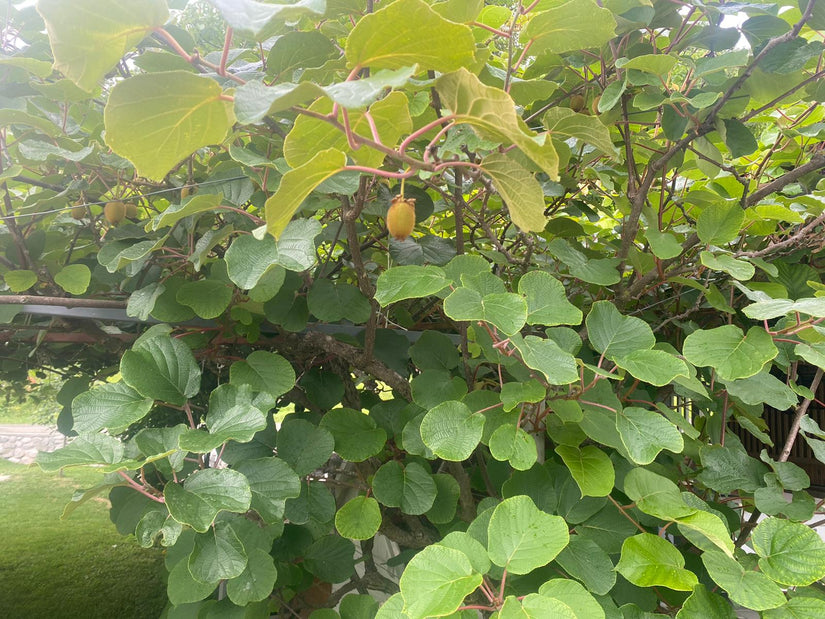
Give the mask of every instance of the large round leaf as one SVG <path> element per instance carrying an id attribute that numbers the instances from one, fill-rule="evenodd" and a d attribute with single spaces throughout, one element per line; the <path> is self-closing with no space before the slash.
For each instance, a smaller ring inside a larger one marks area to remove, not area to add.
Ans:
<path id="1" fill-rule="evenodd" d="M 814 530 L 801 523 L 777 518 L 770 518 L 757 525 L 752 534 L 753 547 L 760 556 L 759 563 L 760 570 L 777 583 L 788 586 L 805 586 L 825 577 L 825 543 Z"/>
<path id="2" fill-rule="evenodd" d="M 359 496 L 349 501 L 338 510 L 335 517 L 335 526 L 341 536 L 348 538 L 362 540 L 369 539 L 377 533 L 382 521 L 379 504 L 373 497 Z"/>
<path id="3" fill-rule="evenodd" d="M 402 512 L 412 515 L 419 515 L 424 513 L 432 507 L 437 494 L 437 489 L 432 477 L 420 464 L 413 462 L 404 467 L 399 462 L 390 461 L 380 467 L 373 479 L 373 489 L 376 500 L 389 507 L 399 507 Z"/>
<path id="4" fill-rule="evenodd" d="M 473 413 L 463 402 L 449 401 L 434 407 L 426 414 L 421 423 L 421 437 L 427 447 L 440 458 L 452 461 L 460 461 L 468 459 L 481 439 L 485 419 L 483 415 Z"/>
<path id="5" fill-rule="evenodd" d="M 455 611 L 461 604 L 466 596 L 473 592 L 481 583 L 482 575 L 474 571 L 470 561 L 466 555 L 458 550 L 437 545 L 433 545 L 426 548 L 413 557 L 402 574 L 399 585 L 404 602 L 404 612 L 412 619 L 425 619 L 426 617 L 447 615 Z"/>

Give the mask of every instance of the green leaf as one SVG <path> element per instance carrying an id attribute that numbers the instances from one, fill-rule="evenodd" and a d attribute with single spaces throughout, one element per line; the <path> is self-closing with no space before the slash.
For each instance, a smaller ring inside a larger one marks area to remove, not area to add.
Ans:
<path id="1" fill-rule="evenodd" d="M 498 461 L 509 461 L 513 468 L 521 471 L 529 469 L 537 460 L 537 451 L 535 439 L 515 424 L 503 424 L 492 434 L 489 440 L 489 448 L 492 456 Z"/>
<path id="2" fill-rule="evenodd" d="M 527 323 L 533 325 L 555 326 L 560 325 L 577 325 L 581 323 L 582 317 L 581 310 L 568 301 L 564 286 L 558 280 L 548 273 L 541 271 L 530 271 L 520 278 L 518 285 L 518 292 L 526 297 L 528 310 Z"/>
<path id="3" fill-rule="evenodd" d="M 242 543 L 231 526 L 226 523 L 218 523 L 213 529 L 195 537 L 195 545 L 188 562 L 189 569 L 194 579 L 204 583 L 215 584 L 222 579 L 231 579 L 241 575 L 247 565 L 247 554 Z"/>
<path id="4" fill-rule="evenodd" d="M 677 57 L 666 54 L 644 54 L 630 58 L 621 58 L 616 61 L 616 66 L 623 69 L 631 69 L 653 74 L 662 77 L 666 77 L 677 63 Z"/>
<path id="5" fill-rule="evenodd" d="M 126 351 L 121 359 L 120 369 L 124 382 L 145 397 L 167 402 L 181 406 L 190 398 L 199 393 L 201 373 L 197 363 L 190 349 L 182 342 L 164 333 L 138 342 L 133 346 L 132 350 Z"/>
<path id="6" fill-rule="evenodd" d="M 656 349 L 638 350 L 621 357 L 615 358 L 616 364 L 623 369 L 627 370 L 633 377 L 655 386 L 662 386 L 670 383 L 678 376 L 690 377 L 690 371 L 686 363 L 677 357 L 665 351 Z"/>
<path id="7" fill-rule="evenodd" d="M 37 463 L 43 471 L 48 473 L 57 471 L 65 467 L 93 464 L 114 464 L 123 460 L 124 446 L 118 439 L 104 434 L 82 434 L 65 446 L 52 452 L 39 452 L 36 458 Z"/>
<path id="8" fill-rule="evenodd" d="M 146 231 L 156 231 L 174 224 L 186 217 L 200 213 L 212 211 L 222 204 L 222 194 L 200 194 L 186 198 L 179 204 L 172 204 L 146 224 Z"/>
<path id="9" fill-rule="evenodd" d="M 130 51 L 154 29 L 163 25 L 169 16 L 165 0 L 135 0 L 126 4 L 113 0 L 76 0 L 72 3 L 61 0 L 38 0 L 37 9 L 45 21 L 55 62 L 55 68 L 84 90 L 90 92 L 95 89 L 100 79 L 120 61 L 124 54 Z"/>
<path id="10" fill-rule="evenodd" d="M 176 296 L 178 303 L 191 308 L 197 316 L 206 319 L 216 318 L 225 312 L 232 300 L 233 289 L 224 282 L 208 279 L 185 282 L 178 290 Z"/>
<path id="11" fill-rule="evenodd" d="M 188 563 L 188 559 L 184 558 L 176 563 L 169 573 L 167 585 L 167 594 L 170 602 L 175 606 L 198 602 L 209 596 L 216 588 L 216 583 L 203 583 L 193 578 L 189 570 Z"/>
<path id="12" fill-rule="evenodd" d="M 745 379 L 726 382 L 725 387 L 729 394 L 748 404 L 754 405 L 765 403 L 778 410 L 786 410 L 796 406 L 798 402 L 798 397 L 789 386 L 765 370 L 753 376 Z"/>
<path id="13" fill-rule="evenodd" d="M 255 391 L 267 393 L 276 398 L 291 390 L 295 384 L 295 373 L 290 363 L 280 355 L 267 351 L 260 350 L 252 352 L 245 360 L 233 363 L 230 367 L 230 383 L 237 385 L 248 385 Z"/>
<path id="14" fill-rule="evenodd" d="M 522 41 L 534 40 L 533 53 L 544 52 L 560 53 L 581 49 L 583 43 L 587 48 L 599 47 L 613 38 L 617 22 L 610 11 L 598 5 L 592 0 L 572 0 L 561 5 L 534 14 L 521 34 Z"/>
<path id="15" fill-rule="evenodd" d="M 414 402 L 423 408 L 429 409 L 445 401 L 459 400 L 467 394 L 467 381 L 457 376 L 452 376 L 449 372 L 442 370 L 425 370 L 411 380 L 411 389 Z"/>
<path id="16" fill-rule="evenodd" d="M 360 18 L 347 39 L 345 53 L 349 67 L 361 66 L 377 69 L 395 69 L 417 65 L 421 71 L 435 70 L 444 73 L 474 64 L 475 43 L 470 28 L 444 19 L 422 0 L 396 0 L 383 8 Z"/>
<path id="17" fill-rule="evenodd" d="M 686 360 L 694 365 L 713 367 L 724 381 L 751 377 L 756 375 L 766 363 L 775 357 L 778 353 L 771 337 L 762 327 L 752 327 L 744 337 L 740 328 L 733 325 L 727 325 L 707 330 L 700 329 L 687 336 L 683 345 L 683 353 Z"/>
<path id="18" fill-rule="evenodd" d="M 737 201 L 729 201 L 706 207 L 702 211 L 697 219 L 696 226 L 698 237 L 705 243 L 709 245 L 725 245 L 736 239 L 744 222 L 745 212 Z"/>
<path id="19" fill-rule="evenodd" d="M 441 291 L 450 284 L 444 270 L 435 266 L 398 266 L 386 270 L 378 278 L 374 298 L 382 307 L 401 300 L 411 298 L 421 298 L 433 295 Z"/>
<path id="20" fill-rule="evenodd" d="M 726 494 L 738 489 L 747 492 L 752 492 L 763 486 L 764 476 L 769 470 L 766 466 L 757 460 L 747 455 L 741 447 L 737 448 L 725 447 L 717 445 L 707 445 L 700 448 L 700 459 L 703 468 L 697 476 L 700 481 L 718 492 Z"/>
<path id="21" fill-rule="evenodd" d="M 530 379 L 529 381 L 523 382 L 508 382 L 502 385 L 500 395 L 504 410 L 508 412 L 512 410 L 521 403 L 536 403 L 542 401 L 547 395 L 545 387 L 535 379 Z"/>
<path id="22" fill-rule="evenodd" d="M 541 372 L 549 383 L 553 385 L 563 385 L 575 382 L 580 379 L 575 357 L 563 349 L 553 339 L 544 339 L 531 335 L 523 338 L 514 336 L 511 341 L 518 350 L 527 366 Z"/>
<path id="23" fill-rule="evenodd" d="M 732 118 L 723 120 L 725 131 L 725 142 L 731 153 L 732 157 L 736 158 L 749 155 L 758 149 L 759 146 L 757 141 L 747 126 L 737 119 Z"/>
<path id="24" fill-rule="evenodd" d="M 245 476 L 249 485 L 251 493 L 251 508 L 257 512 L 266 523 L 278 523 L 283 519 L 286 500 L 300 496 L 300 480 L 298 476 L 283 460 L 273 457 L 243 460 L 233 467 Z"/>
<path id="25" fill-rule="evenodd" d="M 278 263 L 278 248 L 275 239 L 268 235 L 259 240 L 252 235 L 241 235 L 234 240 L 226 252 L 225 257 L 228 277 L 239 289 L 248 290 L 255 287 L 263 275 Z"/>
<path id="26" fill-rule="evenodd" d="M 346 156 L 343 152 L 329 148 L 320 151 L 308 161 L 284 174 L 276 192 L 266 200 L 265 207 L 268 232 L 278 239 L 304 199 L 320 184 L 341 170 L 346 163 Z"/>
<path id="27" fill-rule="evenodd" d="M 5 282 L 13 293 L 18 293 L 26 291 L 37 283 L 37 274 L 30 270 L 13 270 L 9 271 L 6 271 L 3 275 Z"/>
<path id="28" fill-rule="evenodd" d="M 317 257 L 314 239 L 321 233 L 321 224 L 315 219 L 298 219 L 289 222 L 280 234 L 278 242 L 278 248 L 279 254 L 278 261 L 286 270 L 301 272 L 309 269 L 315 264 Z"/>
<path id="29" fill-rule="evenodd" d="M 652 228 L 650 228 L 644 233 L 650 245 L 651 250 L 657 258 L 664 260 L 677 257 L 682 253 L 682 246 L 670 232 L 661 232 Z"/>
<path id="30" fill-rule="evenodd" d="M 379 504 L 373 497 L 359 496 L 350 500 L 339 509 L 335 516 L 335 527 L 341 536 L 351 539 L 364 540 L 372 538 L 379 530 L 382 520 Z"/>
<path id="31" fill-rule="evenodd" d="M 118 154 L 132 162 L 139 174 L 153 180 L 160 181 L 180 161 L 201 147 L 222 142 L 233 122 L 230 104 L 221 99 L 222 89 L 214 80 L 185 71 L 172 71 L 159 73 L 140 74 L 117 83 L 111 92 L 104 113 L 106 143 Z"/>
<path id="32" fill-rule="evenodd" d="M 458 321 L 486 321 L 498 328 L 504 335 L 512 335 L 516 333 L 524 326 L 527 316 L 527 305 L 524 299 L 515 293 L 497 293 L 482 295 L 475 290 L 465 287 L 461 287 L 454 290 L 444 301 L 444 312 L 452 319 Z"/>
<path id="33" fill-rule="evenodd" d="M 399 581 L 400 591 L 404 601 L 403 612 L 412 619 L 424 619 L 428 617 L 449 615 L 458 609 L 465 597 L 474 591 L 482 583 L 482 575 L 474 571 L 469 559 L 464 553 L 454 549 L 438 545 L 433 545 L 425 548 L 413 557 L 407 565 Z"/>
<path id="34" fill-rule="evenodd" d="M 409 350 L 409 355 L 414 364 L 421 370 L 451 370 L 459 366 L 460 360 L 456 344 L 444 334 L 433 330 L 425 330 Z"/>
<path id="35" fill-rule="evenodd" d="M 752 278 L 755 273 L 755 267 L 748 261 L 738 260 L 727 254 L 714 254 L 708 251 L 702 251 L 700 255 L 700 260 L 702 264 L 710 269 L 724 272 L 741 281 L 746 281 Z"/>
<path id="36" fill-rule="evenodd" d="M 760 557 L 759 566 L 761 572 L 779 584 L 789 586 L 806 586 L 825 577 L 825 543 L 814 530 L 804 524 L 771 517 L 759 524 L 753 531 L 751 540 L 754 549 Z"/>
<path id="37" fill-rule="evenodd" d="M 265 3 L 252 0 L 209 0 L 215 6 L 232 28 L 241 31 L 247 32 L 257 39 L 265 36 L 269 30 L 285 22 L 294 22 L 305 16 L 323 16 L 327 3 L 323 0 L 298 0 L 283 4 Z"/>
<path id="38" fill-rule="evenodd" d="M 209 398 L 209 410 L 205 420 L 209 433 L 196 429 L 191 429 L 181 435 L 179 442 L 181 449 L 197 453 L 206 453 L 215 449 L 231 439 L 242 443 L 251 441 L 255 434 L 266 427 L 266 414 L 253 404 L 252 389 L 247 385 L 237 386 L 227 382 L 212 391 Z"/>
<path id="39" fill-rule="evenodd" d="M 403 467 L 399 462 L 389 461 L 380 467 L 374 476 L 372 484 L 375 498 L 381 503 L 389 507 L 399 507 L 405 514 L 416 515 L 423 514 L 431 508 L 436 497 L 437 491 L 436 485 L 431 476 L 420 464 L 412 462 Z"/>
<path id="40" fill-rule="evenodd" d="M 313 472 L 327 462 L 334 449 L 334 438 L 328 430 L 322 427 L 317 427 L 303 419 L 287 419 L 280 428 L 277 439 L 277 450 L 278 456 L 288 463 L 299 476 L 303 476 Z"/>
<path id="41" fill-rule="evenodd" d="M 493 185 L 504 201 L 514 223 L 524 232 L 542 232 L 548 220 L 544 213 L 545 204 L 543 191 L 539 183 L 533 175 L 512 158 L 505 154 L 495 152 L 486 156 L 481 163 L 482 170 L 493 180 Z"/>
<path id="42" fill-rule="evenodd" d="M 779 607 L 785 603 L 786 599 L 779 586 L 762 573 L 751 571 L 747 571 L 735 560 L 718 551 L 707 551 L 702 556 L 702 561 L 710 577 L 723 589 L 727 592 L 731 600 L 744 607 L 760 611 Z"/>
<path id="43" fill-rule="evenodd" d="M 594 596 L 578 582 L 569 579 L 555 578 L 544 583 L 539 589 L 538 595 L 565 603 L 569 608 L 574 609 L 576 619 L 604 619 L 604 611 Z M 612 571 L 612 563 L 609 570 Z"/>
<path id="44" fill-rule="evenodd" d="M 449 523 L 454 519 L 460 494 L 460 489 L 458 483 L 452 475 L 442 473 L 433 474 L 433 479 L 436 484 L 437 490 L 437 495 L 432 507 L 426 513 L 427 519 L 436 524 L 445 524 Z"/>
<path id="45" fill-rule="evenodd" d="M 629 407 L 620 412 L 617 417 L 616 425 L 623 444 L 634 462 L 641 465 L 650 464 L 663 449 L 676 453 L 681 453 L 684 445 L 681 433 L 675 425 L 658 413 L 637 407 Z"/>
<path id="46" fill-rule="evenodd" d="M 674 482 L 667 478 L 645 469 L 636 467 L 628 472 L 624 481 L 624 493 L 635 502 L 639 510 L 645 513 L 664 520 L 674 520 L 694 514 L 697 510 L 687 505 L 683 499 L 679 489 Z"/>
<path id="47" fill-rule="evenodd" d="M 581 581 L 590 592 L 597 595 L 605 595 L 612 589 L 616 582 L 616 575 L 612 561 L 606 552 L 592 540 L 578 535 L 571 535 L 569 545 L 556 557 L 556 562 L 571 576 Z M 571 596 L 558 590 L 564 582 L 564 589 L 570 589 L 570 581 L 556 579 L 548 582 L 539 589 L 540 594 L 559 598 L 564 601 Z M 589 601 L 580 600 L 578 606 L 585 608 L 593 608 L 592 615 L 596 616 L 595 608 L 591 606 Z M 577 590 L 577 595 L 582 597 L 582 592 Z"/>
<path id="48" fill-rule="evenodd" d="M 588 283 L 604 286 L 615 284 L 620 281 L 620 276 L 617 270 L 620 261 L 615 258 L 588 259 L 583 253 L 573 248 L 565 239 L 555 238 L 548 244 L 548 249 L 551 254 L 567 266 L 571 275 Z"/>
<path id="49" fill-rule="evenodd" d="M 79 434 L 98 432 L 105 428 L 115 433 L 124 430 L 130 425 L 140 420 L 148 414 L 154 404 L 152 399 L 143 397 L 136 391 L 123 382 L 107 383 L 93 388 L 77 396 L 72 402 L 72 417 L 74 421 L 73 430 Z"/>
<path id="50" fill-rule="evenodd" d="M 70 294 L 77 295 L 83 294 L 87 289 L 91 280 L 91 272 L 88 266 L 81 264 L 67 265 L 54 276 L 54 281 L 64 290 Z"/>
<path id="51" fill-rule="evenodd" d="M 613 304 L 607 301 L 597 301 L 592 307 L 585 321 L 589 340 L 596 350 L 609 359 L 626 356 L 636 351 L 650 349 L 655 343 L 655 338 L 651 329 L 643 320 L 635 317 L 621 315 Z"/>
<path id="52" fill-rule="evenodd" d="M 743 313 L 754 320 L 767 320 L 795 313 L 799 313 L 818 318 L 825 317 L 825 297 L 816 297 L 814 298 L 805 298 L 796 300 L 784 299 L 772 299 L 751 304 L 743 309 Z"/>
<path id="53" fill-rule="evenodd" d="M 578 619 L 576 612 L 568 605 L 557 599 L 533 593 L 525 596 L 521 600 L 512 596 L 507 597 L 496 619 L 540 619 L 551 616 L 555 619 Z"/>
<path id="54" fill-rule="evenodd" d="M 590 445 L 580 448 L 572 446 L 559 445 L 555 450 L 562 459 L 579 487 L 582 496 L 592 496 L 596 497 L 607 496 L 612 491 L 615 481 L 615 474 L 612 462 L 606 454 L 596 446 Z"/>
<path id="55" fill-rule="evenodd" d="M 691 591 L 698 581 L 694 573 L 684 569 L 685 561 L 681 553 L 665 539 L 649 533 L 643 533 L 626 539 L 622 545 L 621 558 L 615 569 L 630 582 L 640 587 L 662 586 L 679 591 Z"/>
<path id="56" fill-rule="evenodd" d="M 333 282 L 327 279 L 319 279 L 314 282 L 307 295 L 308 310 L 321 321 L 333 323 L 345 319 L 354 324 L 363 324 L 369 319 L 371 308 L 370 302 L 356 286 L 347 283 Z"/>
<path id="57" fill-rule="evenodd" d="M 329 431 L 334 438 L 335 452 L 345 460 L 352 462 L 361 462 L 377 454 L 382 450 L 387 439 L 386 433 L 382 428 L 378 428 L 375 421 L 370 416 L 358 411 L 347 408 L 336 408 L 326 413 L 320 423 L 320 427 Z"/>
<path id="58" fill-rule="evenodd" d="M 462 461 L 468 459 L 481 439 L 484 423 L 484 415 L 475 414 L 463 402 L 453 401 L 446 401 L 429 410 L 422 421 L 420 429 L 422 439 L 427 447 L 437 456 L 448 461 Z"/>
<path id="59" fill-rule="evenodd" d="M 267 56 L 266 65 L 267 73 L 276 77 L 287 72 L 312 67 L 320 67 L 328 60 L 338 55 L 337 49 L 328 37 L 315 30 L 309 31 L 291 31 L 277 38 L 272 45 Z M 246 123 L 250 121 L 240 121 Z"/>
<path id="60" fill-rule="evenodd" d="M 454 113 L 456 123 L 466 123 L 472 125 L 482 138 L 506 144 L 514 144 L 554 181 L 558 179 L 559 159 L 551 140 L 545 138 L 541 140 L 525 130 L 523 122 L 516 112 L 516 106 L 508 94 L 501 89 L 485 85 L 472 73 L 463 67 L 457 71 L 443 75 L 436 80 L 436 87 L 443 105 Z"/>
<path id="61" fill-rule="evenodd" d="M 762 619 L 818 619 L 825 615 L 825 600 L 813 597 L 804 597 L 800 596 L 792 598 L 785 604 L 779 607 L 762 612 Z M 696 619 L 700 619 L 697 615 Z"/>
<path id="62" fill-rule="evenodd" d="M 695 586 L 691 595 L 687 598 L 676 616 L 677 619 L 706 619 L 710 617 L 721 619 L 736 619 L 736 616 L 730 603 L 720 596 L 709 591 L 705 585 L 700 583 Z"/>
<path id="63" fill-rule="evenodd" d="M 604 125 L 598 117 L 575 112 L 570 108 L 552 107 L 543 117 L 542 122 L 549 132 L 565 139 L 572 137 L 592 145 L 608 156 L 615 157 L 619 154 L 612 142 L 608 128 Z"/>
<path id="64" fill-rule="evenodd" d="M 226 591 L 229 598 L 236 606 L 245 606 L 251 602 L 261 601 L 269 597 L 274 587 L 278 573 L 271 555 L 264 550 L 257 548 L 252 548 L 248 551 L 247 564 L 242 573 L 226 582 Z"/>
<path id="65" fill-rule="evenodd" d="M 548 514 L 538 509 L 528 496 L 518 495 L 504 500 L 495 507 L 488 526 L 488 553 L 493 563 L 513 574 L 525 574 L 552 561 L 568 543 L 569 537 L 567 525 L 561 517 Z"/>
<path id="66" fill-rule="evenodd" d="M 327 535 L 314 541 L 305 551 L 303 565 L 305 569 L 322 581 L 333 583 L 345 582 L 354 574 L 354 559 L 355 547 L 350 540 L 334 535 Z"/>
<path id="67" fill-rule="evenodd" d="M 176 521 L 190 526 L 198 532 L 207 532 L 220 511 L 243 513 L 250 508 L 252 496 L 248 482 L 245 476 L 239 472 L 231 469 L 215 469 L 209 468 L 197 471 L 188 477 L 182 485 L 170 481 L 164 488 L 164 499 L 171 515 Z"/>

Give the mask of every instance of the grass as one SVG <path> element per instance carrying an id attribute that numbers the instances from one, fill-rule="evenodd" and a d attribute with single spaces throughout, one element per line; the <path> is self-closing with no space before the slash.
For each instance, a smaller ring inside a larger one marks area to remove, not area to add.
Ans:
<path id="1" fill-rule="evenodd" d="M 157 549 L 142 549 L 134 539 L 121 537 L 108 517 L 108 502 L 103 498 L 94 499 L 77 508 L 67 520 L 61 521 L 60 516 L 75 488 L 94 486 L 100 478 L 98 473 L 69 469 L 62 478 L 55 474 L 45 474 L 38 469 L 0 460 L 0 533 L 0 615 L 6 619 L 49 617 L 53 619 L 156 618 L 162 613 L 166 599 L 162 553 Z"/>

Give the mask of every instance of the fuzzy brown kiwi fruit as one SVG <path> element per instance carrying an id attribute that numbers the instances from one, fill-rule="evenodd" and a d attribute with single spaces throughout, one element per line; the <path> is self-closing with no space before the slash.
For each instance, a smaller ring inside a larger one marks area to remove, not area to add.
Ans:
<path id="1" fill-rule="evenodd" d="M 82 220 L 87 216 L 88 210 L 83 201 L 79 200 L 72 206 L 71 213 L 72 218 L 76 220 Z"/>
<path id="2" fill-rule="evenodd" d="M 130 219 L 138 219 L 138 209 L 136 205 L 132 203 L 126 203 L 126 207 L 125 216 Z"/>
<path id="3" fill-rule="evenodd" d="M 103 211 L 104 217 L 109 224 L 113 225 L 117 225 L 125 219 L 127 211 L 127 206 L 124 202 L 118 201 L 113 201 L 105 204 Z"/>
<path id="4" fill-rule="evenodd" d="M 599 115 L 600 113 L 598 107 L 601 97 L 600 95 L 595 97 L 591 103 L 590 108 L 593 115 Z"/>
<path id="5" fill-rule="evenodd" d="M 415 203 L 415 199 L 405 198 L 400 195 L 396 195 L 392 200 L 386 218 L 387 227 L 389 232 L 392 237 L 399 241 L 403 241 L 411 234 L 416 222 Z"/>
<path id="6" fill-rule="evenodd" d="M 586 105 L 585 98 L 579 94 L 575 94 L 570 97 L 570 108 L 577 112 L 581 112 L 585 109 Z"/>

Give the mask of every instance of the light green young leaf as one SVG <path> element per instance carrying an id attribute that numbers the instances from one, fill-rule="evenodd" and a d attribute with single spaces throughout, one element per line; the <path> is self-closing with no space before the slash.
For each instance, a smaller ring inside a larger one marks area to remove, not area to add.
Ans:
<path id="1" fill-rule="evenodd" d="M 252 234 L 238 236 L 232 243 L 224 256 L 226 263 L 228 276 L 237 287 L 243 290 L 248 290 L 254 287 L 265 273 L 278 263 L 278 248 L 275 239 L 268 235 L 258 241 Z"/>
<path id="2" fill-rule="evenodd" d="M 18 293 L 26 291 L 37 283 L 37 274 L 30 270 L 11 270 L 4 272 L 3 277 L 6 284 L 13 293 Z"/>
<path id="3" fill-rule="evenodd" d="M 681 553 L 665 539 L 649 533 L 643 533 L 626 539 L 623 544 L 620 560 L 615 569 L 630 582 L 640 587 L 662 586 L 679 591 L 691 591 L 698 581 L 696 575 L 684 568 L 685 560 Z"/>
<path id="4" fill-rule="evenodd" d="M 221 205 L 223 195 L 219 194 L 200 194 L 183 199 L 180 204 L 173 204 L 147 222 L 145 228 L 148 231 L 156 231 L 165 227 L 171 226 L 180 220 L 188 216 L 210 211 L 214 210 Z"/>
<path id="5" fill-rule="evenodd" d="M 417 65 L 421 71 L 432 70 L 445 73 L 474 64 L 475 43 L 469 27 L 446 20 L 439 15 L 426 3 L 421 0 L 396 0 L 384 7 L 360 19 L 347 38 L 345 53 L 349 67 L 361 66 L 376 69 L 396 69 Z"/>
<path id="6" fill-rule="evenodd" d="M 399 584 L 404 603 L 403 612 L 411 619 L 424 619 L 428 617 L 449 615 L 458 609 L 465 597 L 474 591 L 482 583 L 482 575 L 474 571 L 469 559 L 463 552 L 440 545 L 433 545 L 427 547 L 412 558 L 402 574 Z"/>
<path id="7" fill-rule="evenodd" d="M 91 280 L 91 272 L 88 266 L 84 264 L 74 264 L 63 267 L 54 277 L 54 281 L 69 294 L 78 295 L 85 293 Z"/>
<path id="8" fill-rule="evenodd" d="M 712 270 L 725 272 L 735 279 L 742 281 L 746 281 L 752 278 L 755 273 L 755 267 L 750 262 L 736 259 L 729 255 L 723 253 L 717 254 L 707 251 L 700 252 L 700 260 L 702 264 Z"/>
<path id="9" fill-rule="evenodd" d="M 252 352 L 244 361 L 237 361 L 230 366 L 230 383 L 238 385 L 250 385 L 254 391 L 270 393 L 275 399 L 290 390 L 295 386 L 295 373 L 290 363 L 280 355 L 267 351 L 260 350 Z"/>
<path id="10" fill-rule="evenodd" d="M 597 497 L 610 495 L 615 483 L 615 472 L 612 462 L 604 452 L 596 446 L 590 445 L 581 448 L 573 446 L 559 445 L 555 450 L 562 459 L 579 487 L 582 496 L 592 496 Z"/>
<path id="11" fill-rule="evenodd" d="M 719 595 L 710 592 L 704 584 L 697 584 L 692 593 L 685 601 L 682 607 L 676 615 L 676 619 L 706 619 L 710 617 L 721 619 L 736 619 L 736 616 L 730 603 Z"/>
<path id="12" fill-rule="evenodd" d="M 376 287 L 375 300 L 383 307 L 400 300 L 411 298 L 421 298 L 436 294 L 446 288 L 450 283 L 444 270 L 435 266 L 400 266 L 388 269 L 379 276 Z"/>
<path id="13" fill-rule="evenodd" d="M 619 152 L 612 142 L 608 128 L 600 121 L 599 117 L 578 113 L 569 108 L 553 107 L 544 114 L 542 122 L 549 132 L 565 139 L 572 137 L 592 145 L 605 154 L 612 157 L 617 157 Z"/>
<path id="14" fill-rule="evenodd" d="M 737 237 L 744 222 L 745 213 L 737 201 L 730 201 L 706 207 L 700 214 L 696 223 L 698 237 L 705 243 L 709 245 L 726 245 Z"/>
<path id="15" fill-rule="evenodd" d="M 534 13 L 521 35 L 522 42 L 534 41 L 533 53 L 544 52 L 560 53 L 580 49 L 583 44 L 589 48 L 599 47 L 614 37 L 616 22 L 611 12 L 597 4 L 592 0 L 573 0 L 544 11 Z"/>
<path id="16" fill-rule="evenodd" d="M 233 122 L 230 104 L 221 99 L 222 89 L 214 80 L 185 71 L 140 74 L 117 83 L 110 94 L 104 113 L 106 143 L 118 154 L 132 162 L 140 175 L 159 182 L 181 160 L 201 147 L 222 142 Z"/>
<path id="17" fill-rule="evenodd" d="M 248 385 L 237 386 L 231 383 L 224 383 L 211 392 L 209 400 L 209 410 L 205 420 L 208 432 L 198 429 L 188 429 L 179 439 L 180 448 L 195 453 L 206 453 L 215 449 L 230 440 L 242 443 L 251 441 L 256 433 L 266 427 L 266 414 L 254 405 L 252 390 Z"/>
<path id="18" fill-rule="evenodd" d="M 635 378 L 655 386 L 662 386 L 668 384 L 679 376 L 690 377 L 690 371 L 686 363 L 674 355 L 662 350 L 653 349 L 634 351 L 624 356 L 613 359 L 617 365 L 628 372 Z"/>
<path id="19" fill-rule="evenodd" d="M 443 75 L 436 82 L 436 88 L 440 96 L 442 104 L 455 115 L 455 122 L 471 124 L 482 138 L 508 144 L 514 144 L 553 180 L 558 180 L 558 156 L 552 143 L 546 136 L 539 137 L 527 132 L 523 122 L 516 113 L 513 101 L 504 90 L 485 85 L 473 74 L 463 67 L 457 71 Z"/>
<path id="20" fill-rule="evenodd" d="M 488 526 L 488 552 L 492 562 L 514 574 L 525 574 L 552 561 L 569 542 L 568 526 L 561 517 L 548 514 L 538 509 L 530 498 L 524 495 L 518 495 L 504 500 L 495 507 Z"/>
<path id="21" fill-rule="evenodd" d="M 48 473 L 57 471 L 65 467 L 79 466 L 93 464 L 114 464 L 123 460 L 124 447 L 122 442 L 115 438 L 104 434 L 82 434 L 65 446 L 52 452 L 39 452 L 36 458 L 37 463 L 43 471 Z"/>
<path id="22" fill-rule="evenodd" d="M 521 428 L 514 424 L 505 423 L 495 430 L 491 436 L 488 444 L 492 457 L 500 461 L 509 461 L 513 468 L 520 471 L 527 470 L 537 462 L 537 451 L 535 439 Z"/>
<path id="23" fill-rule="evenodd" d="M 279 238 L 297 209 L 306 197 L 321 183 L 341 170 L 346 163 L 346 154 L 333 148 L 320 151 L 310 160 L 284 174 L 277 191 L 266 201 L 265 206 L 268 232 L 277 238 Z"/>
<path id="24" fill-rule="evenodd" d="M 553 339 L 544 339 L 530 335 L 523 338 L 515 335 L 511 339 L 512 343 L 520 353 L 525 364 L 529 367 L 542 373 L 550 384 L 557 385 L 563 385 L 575 382 L 579 379 L 579 374 L 576 359 L 573 355 L 562 349 Z"/>
<path id="25" fill-rule="evenodd" d="M 112 69 L 122 57 L 142 40 L 154 29 L 164 24 L 169 16 L 165 0 L 135 0 L 125 3 L 114 0 L 77 0 L 70 2 L 63 0 L 38 0 L 37 9 L 45 21 L 55 61 L 54 67 L 84 90 L 91 92 L 108 71 Z"/>
<path id="26" fill-rule="evenodd" d="M 377 532 L 382 522 L 381 512 L 378 503 L 373 497 L 359 496 L 350 500 L 337 511 L 335 518 L 335 527 L 341 536 L 351 539 L 364 540 L 372 538 Z"/>
<path id="27" fill-rule="evenodd" d="M 483 158 L 481 165 L 483 170 L 493 180 L 493 185 L 504 201 L 514 223 L 524 232 L 539 232 L 543 231 L 548 219 L 544 214 L 545 203 L 542 188 L 534 176 L 517 162 L 505 154 L 494 152 Z"/>
<path id="28" fill-rule="evenodd" d="M 537 593 L 542 597 L 549 598 L 562 602 L 574 610 L 576 619 L 604 619 L 605 613 L 596 598 L 583 586 L 578 581 L 562 578 L 553 578 L 542 585 Z M 612 563 L 608 569 L 612 572 Z M 571 547 L 567 547 L 563 553 Z M 570 538 L 572 543 L 574 538 Z"/>

